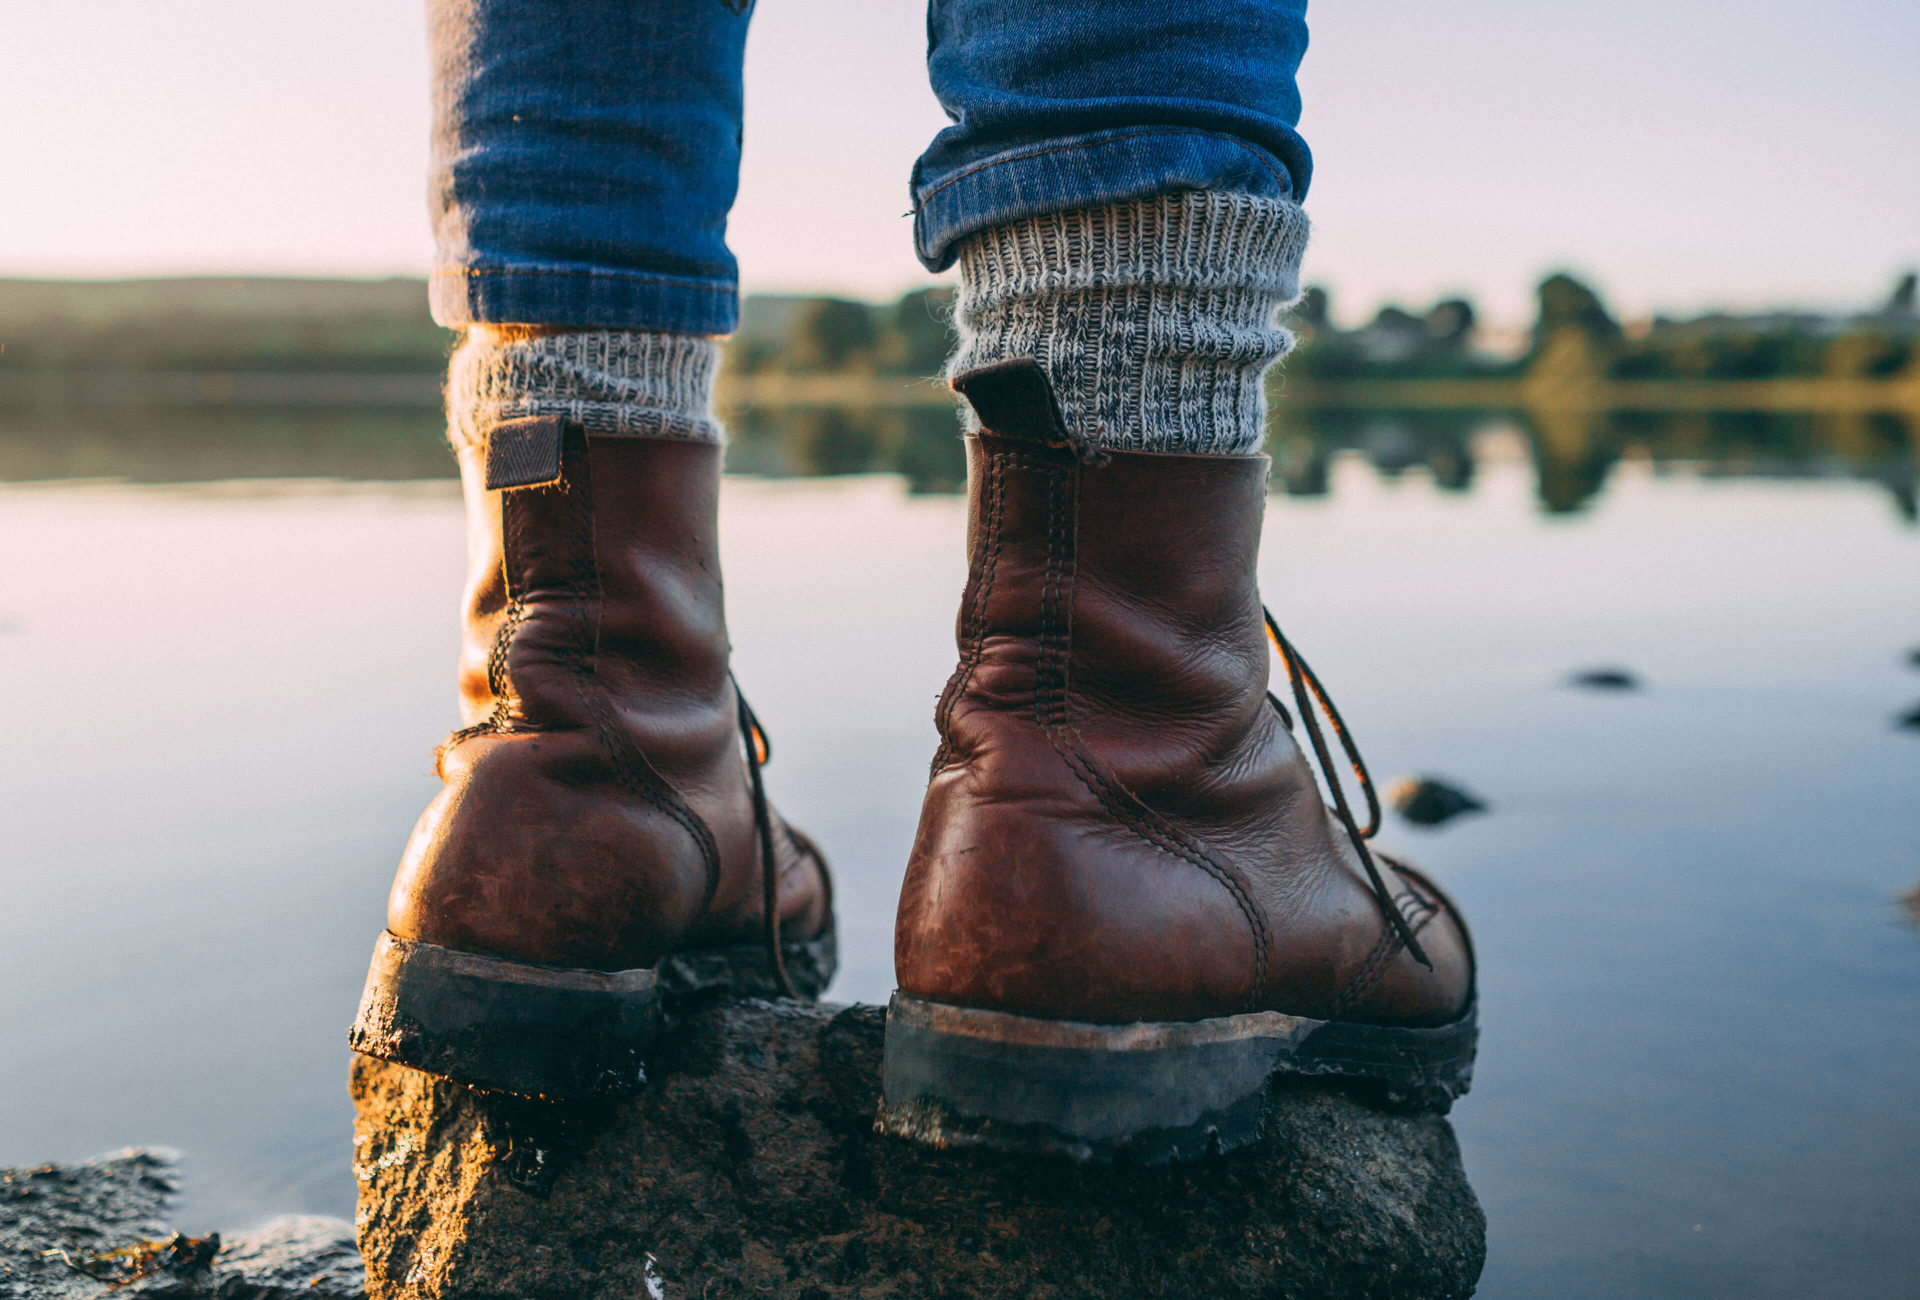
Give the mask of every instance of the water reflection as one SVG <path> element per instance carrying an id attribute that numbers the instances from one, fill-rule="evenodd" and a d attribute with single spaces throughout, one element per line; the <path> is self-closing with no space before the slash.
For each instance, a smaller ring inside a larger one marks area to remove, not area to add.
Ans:
<path id="1" fill-rule="evenodd" d="M 161 408 L 105 408 L 0 411 L 0 482 L 114 477 L 138 483 L 184 483 L 249 478 L 333 478 L 372 481 L 395 481 L 448 478 L 456 473 L 439 413 L 429 408 L 374 409 L 187 407 Z"/>
<path id="2" fill-rule="evenodd" d="M 1472 445 L 1475 434 L 1491 426 L 1506 423 L 1505 417 L 1485 412 L 1441 410 L 1377 411 L 1322 409 L 1301 412 L 1277 410 L 1268 442 L 1278 488 L 1293 497 L 1326 496 L 1331 486 L 1329 470 L 1335 452 L 1359 451 L 1384 478 L 1397 478 L 1410 469 L 1423 468 L 1437 486 L 1450 491 L 1467 491 L 1474 481 L 1475 459 Z"/>
<path id="3" fill-rule="evenodd" d="M 955 493 L 965 488 L 965 457 L 952 410 L 931 405 L 899 408 L 810 408 L 795 409 L 747 408 L 729 418 L 729 470 L 769 477 L 826 476 L 891 471 L 904 476 L 910 493 Z"/>
<path id="4" fill-rule="evenodd" d="M 1331 489 L 1330 467 L 1337 452 L 1358 452 L 1386 479 L 1418 470 L 1444 491 L 1466 492 L 1475 482 L 1479 435 L 1501 429 L 1517 430 L 1534 470 L 1539 508 L 1549 516 L 1579 511 L 1601 495 L 1615 466 L 1628 457 L 1644 458 L 1657 468 L 1685 465 L 1706 475 L 1775 478 L 1849 478 L 1883 484 L 1900 518 L 1915 523 L 1920 424 L 1900 412 L 1612 411 L 1575 408 L 1514 410 L 1299 408 L 1276 402 L 1268 443 L 1278 491 L 1294 497 L 1324 497 Z M 0 482 L 104 477 L 151 483 L 307 477 L 376 481 L 446 478 L 454 472 L 438 413 L 425 408 L 331 410 L 324 408 L 124 408 L 0 412 Z M 769 479 L 896 472 L 916 494 L 955 493 L 965 486 L 965 460 L 953 413 L 942 404 L 900 407 L 745 407 L 729 414 L 729 469 Z"/>
<path id="5" fill-rule="evenodd" d="M 1880 484 L 1912 483 L 1912 428 L 1889 420 L 1691 415 L 1531 420 L 1497 411 L 1314 410 L 1279 403 L 1272 444 L 1279 465 L 1259 575 L 1324 670 L 1376 773 L 1438 775 L 1490 806 L 1431 832 L 1391 817 L 1382 847 L 1414 851 L 1475 918 L 1488 1030 L 1474 1089 L 1453 1118 L 1490 1226 L 1485 1297 L 1906 1298 L 1920 1267 L 1911 1209 L 1920 1153 L 1920 936 L 1899 921 L 1916 878 L 1912 808 L 1920 740 L 1891 722 L 1914 703 L 1920 530 L 1899 525 Z M 450 727 L 464 523 L 451 483 L 0 487 L 0 577 L 0 666 L 13 690 L 0 766 L 0 1042 L 26 1046 L 0 1058 L 0 1165 L 80 1158 L 134 1141 L 180 1146 L 193 1161 L 182 1225 L 201 1230 L 279 1211 L 354 1212 L 343 1042 L 399 848 L 432 789 L 430 748 Z M 842 999 L 880 1000 L 892 989 L 892 911 L 924 784 L 933 694 L 953 666 L 953 608 L 966 574 L 965 511 L 953 495 L 906 496 L 887 469 L 936 494 L 961 481 L 951 414 L 939 409 L 735 413 L 732 477 L 723 488 L 723 548 L 736 659 L 779 743 L 771 776 L 781 808 L 830 848 L 841 890 Z M 0 414 L 0 474 L 19 480 L 106 475 L 157 481 L 284 476 L 444 480 L 452 470 L 433 411 L 228 411 L 137 419 L 101 409 L 70 420 Z M 1569 672 L 1617 673 L 1625 664 L 1647 690 L 1565 689 Z M 1828 476 L 1782 492 L 1772 475 Z"/>
<path id="6" fill-rule="evenodd" d="M 1778 413 L 1759 411 L 1651 412 L 1545 408 L 1510 412 L 1442 410 L 1318 410 L 1278 413 L 1269 443 L 1279 488 L 1292 497 L 1320 497 L 1330 490 L 1329 467 L 1335 452 L 1359 451 L 1383 477 L 1393 478 L 1419 467 L 1442 489 L 1465 492 L 1474 483 L 1476 436 L 1495 428 L 1511 428 L 1521 433 L 1535 473 L 1537 501 L 1544 514 L 1557 515 L 1580 511 L 1601 495 L 1613 470 L 1625 458 L 1641 456 L 1658 469 L 1685 466 L 1712 477 L 1849 478 L 1883 484 L 1900 519 L 1916 523 L 1916 460 L 1920 455 L 1920 423 L 1895 412 Z"/>

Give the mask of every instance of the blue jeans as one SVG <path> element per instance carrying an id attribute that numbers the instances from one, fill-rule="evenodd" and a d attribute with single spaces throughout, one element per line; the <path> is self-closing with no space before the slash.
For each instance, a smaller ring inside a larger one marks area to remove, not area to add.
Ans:
<path id="1" fill-rule="evenodd" d="M 430 196 L 437 251 L 430 299 L 442 325 L 526 322 L 723 335 L 738 325 L 737 265 L 724 240 L 740 162 L 743 50 L 752 0 L 429 0 L 435 115 Z M 933 89 L 952 120 L 916 163 L 911 181 L 917 252 L 929 269 L 944 269 L 965 234 L 1024 216 L 1190 188 L 1302 199 L 1311 173 L 1310 151 L 1295 129 L 1301 106 L 1294 76 L 1306 46 L 1305 0 L 1220 0 L 1192 6 L 1149 0 L 931 0 L 928 63 Z"/>

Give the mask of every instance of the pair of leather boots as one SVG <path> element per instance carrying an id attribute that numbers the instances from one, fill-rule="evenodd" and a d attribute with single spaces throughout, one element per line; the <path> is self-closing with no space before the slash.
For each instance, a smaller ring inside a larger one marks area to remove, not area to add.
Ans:
<path id="1" fill-rule="evenodd" d="M 938 749 L 901 896 L 878 1128 L 937 1146 L 973 1145 L 1158 1164 L 1254 1141 L 1268 1080 L 1277 1073 L 1338 1074 L 1392 1106 L 1444 1110 L 1469 1084 L 1475 1036 L 1473 955 L 1458 911 L 1425 876 L 1368 848 L 1379 808 L 1338 715 L 1260 604 L 1254 571 L 1268 476 L 1267 458 L 1114 452 L 1074 445 L 1036 365 L 1011 361 L 955 380 L 983 425 L 968 441 L 970 572 L 958 619 L 959 663 L 937 706 Z M 462 453 L 471 558 L 461 679 L 466 723 L 439 751 L 444 785 L 406 847 L 352 1040 L 356 1049 L 484 1088 L 557 1098 L 623 1094 L 643 1085 L 646 1044 L 677 999 L 716 989 L 752 996 L 818 997 L 835 970 L 831 880 L 820 850 L 770 810 L 760 780 L 769 742 L 730 674 L 717 548 L 718 446 L 681 440 L 591 436 L 557 418 L 508 421 Z M 1361 827 L 1336 777 L 1314 705 L 1324 706 L 1368 793 L 1369 825 Z M 1335 800 L 1329 809 L 1293 733 L 1306 730 Z M 1291 682 L 1292 710 L 1267 690 L 1274 647 Z"/>

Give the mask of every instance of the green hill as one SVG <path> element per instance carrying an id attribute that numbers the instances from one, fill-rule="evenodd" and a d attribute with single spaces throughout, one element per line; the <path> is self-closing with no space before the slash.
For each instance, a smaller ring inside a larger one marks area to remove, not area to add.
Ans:
<path id="1" fill-rule="evenodd" d="M 424 282 L 415 279 L 349 280 L 198 278 L 126 281 L 62 281 L 0 280 L 0 370 L 248 371 L 362 373 L 418 373 L 441 369 L 453 336 L 430 320 Z"/>

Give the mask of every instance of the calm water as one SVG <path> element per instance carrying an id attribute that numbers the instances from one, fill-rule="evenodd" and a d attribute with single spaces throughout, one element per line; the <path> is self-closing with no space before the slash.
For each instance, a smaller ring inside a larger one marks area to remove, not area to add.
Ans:
<path id="1" fill-rule="evenodd" d="M 1476 1086 L 1454 1118 L 1491 1227 L 1486 1297 L 1908 1297 L 1920 1276 L 1920 943 L 1894 899 L 1920 880 L 1920 733 L 1892 726 L 1920 697 L 1920 538 L 1901 430 L 1704 420 L 1653 432 L 1615 425 L 1523 431 L 1494 419 L 1331 418 L 1284 433 L 1262 564 L 1268 598 L 1332 687 L 1378 773 L 1433 772 L 1470 786 L 1493 810 L 1432 831 L 1390 824 L 1386 838 L 1433 869 L 1469 908 L 1482 954 L 1485 1032 Z M 398 849 L 431 789 L 430 749 L 450 723 L 461 519 L 443 455 L 410 416 L 345 425 L 312 416 L 63 430 L 1 422 L 0 670 L 9 684 L 0 812 L 0 1165 L 80 1158 L 132 1142 L 184 1149 L 192 1178 L 182 1226 L 231 1228 L 278 1211 L 352 1214 L 344 1039 Z M 884 468 L 835 478 L 731 478 L 723 502 L 730 613 L 740 675 L 779 742 L 770 780 L 786 812 L 825 844 L 839 874 L 845 968 L 830 997 L 879 1001 L 889 992 L 893 897 L 916 814 L 964 567 L 956 454 L 943 427 L 911 417 L 739 421 L 734 461 L 763 475 Z M 1643 675 L 1644 691 L 1597 696 L 1561 685 L 1570 670 L 1617 664 Z"/>

